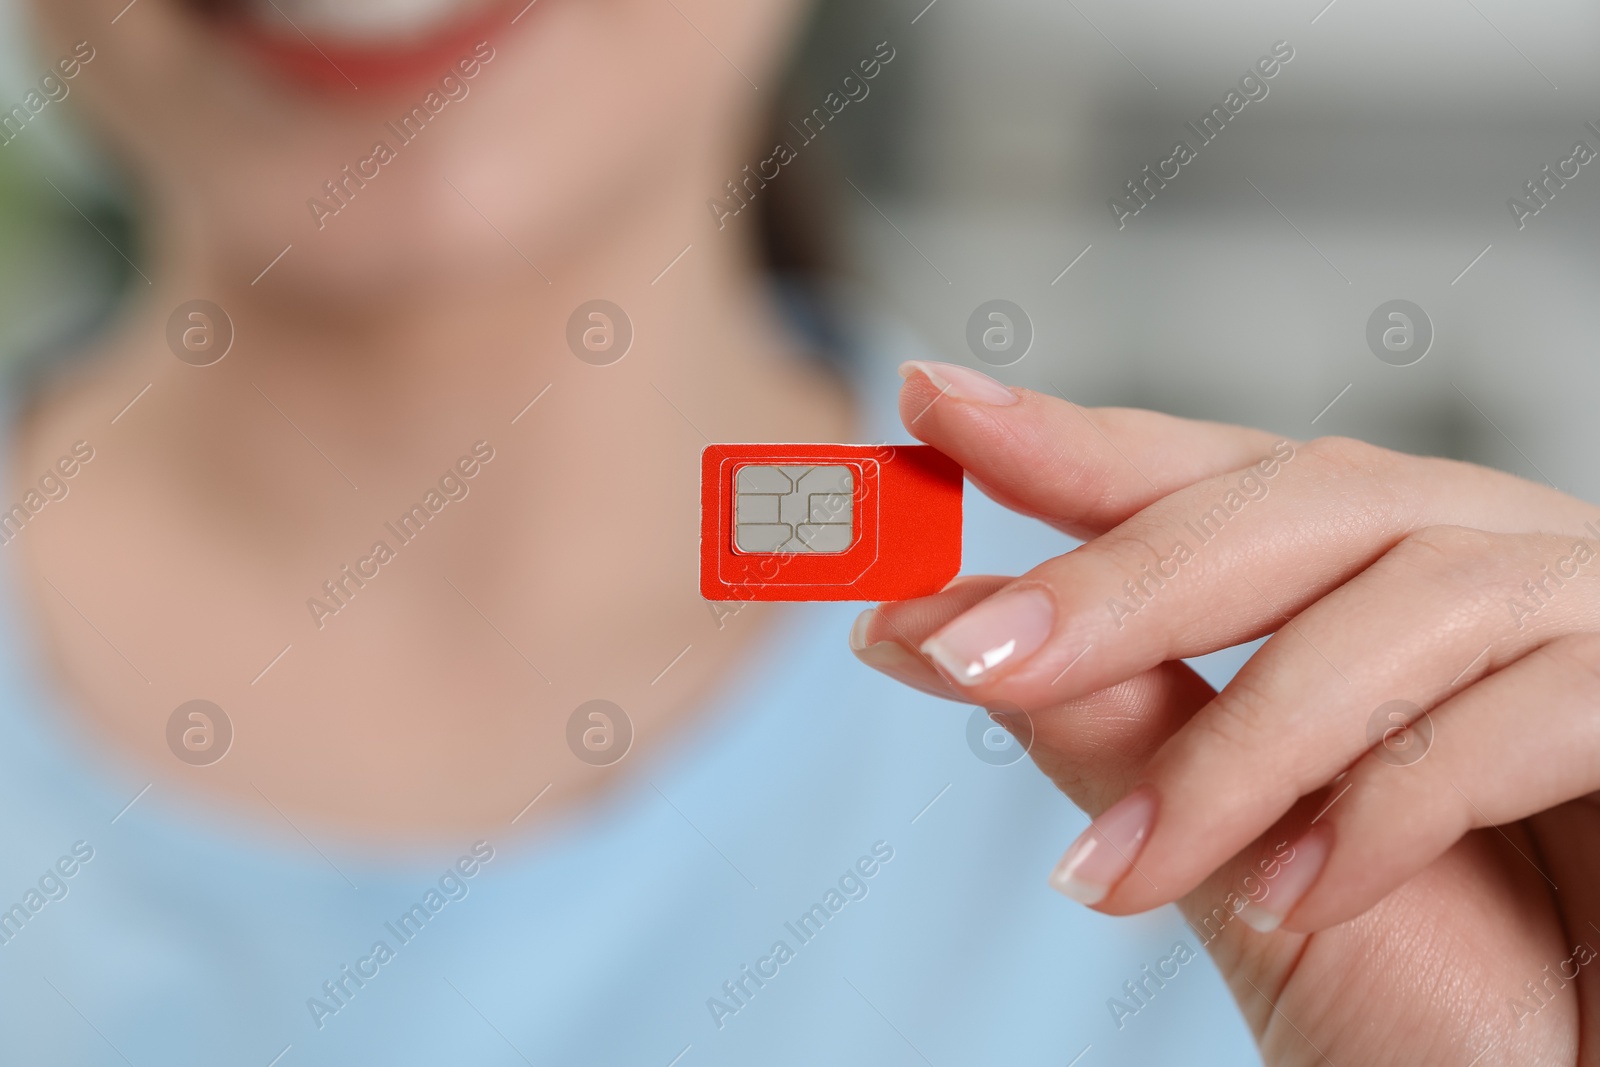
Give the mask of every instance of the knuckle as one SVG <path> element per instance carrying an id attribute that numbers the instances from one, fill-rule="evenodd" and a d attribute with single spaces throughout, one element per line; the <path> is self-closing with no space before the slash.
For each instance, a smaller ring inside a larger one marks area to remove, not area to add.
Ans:
<path id="1" fill-rule="evenodd" d="M 1381 474 L 1392 467 L 1397 456 L 1394 452 L 1357 439 L 1337 436 L 1325 436 L 1308 441 L 1301 449 L 1314 462 L 1341 472 L 1366 475 Z"/>
<path id="2" fill-rule="evenodd" d="M 1234 752 L 1256 748 L 1262 744 L 1264 733 L 1270 729 L 1274 703 L 1252 676 L 1255 672 L 1246 671 L 1235 677 L 1193 721 L 1198 748 Z"/>
<path id="3" fill-rule="evenodd" d="M 1456 525 L 1433 525 L 1414 531 L 1402 539 L 1396 550 L 1417 563 L 1440 565 L 1450 569 L 1466 566 L 1478 568 L 1485 559 L 1499 559 L 1504 557 L 1504 536 Z"/>
<path id="4" fill-rule="evenodd" d="M 1111 614 L 1118 622 L 1130 615 L 1144 616 L 1150 633 L 1170 637 L 1181 629 L 1191 611 L 1183 597 L 1173 602 L 1174 610 L 1146 614 L 1144 608 L 1170 594 L 1166 588 L 1179 579 L 1182 560 L 1187 558 L 1179 540 L 1161 521 L 1141 517 L 1126 524 L 1113 534 L 1096 539 L 1067 557 L 1084 553 L 1082 558 L 1095 560 L 1096 585 L 1103 584 L 1105 595 L 1121 606 L 1122 612 Z M 1163 643 L 1161 650 L 1165 656 L 1172 649 Z"/>
<path id="5" fill-rule="evenodd" d="M 1102 529 L 1113 525 L 1127 514 L 1130 506 L 1126 487 L 1107 464 L 1059 455 L 1046 457 L 1046 462 L 1062 473 L 1059 477 L 1063 495 L 1078 500 L 1078 512 L 1087 520 Z"/>
<path id="6" fill-rule="evenodd" d="M 1454 624 L 1441 617 L 1440 624 L 1478 631 L 1500 631 L 1510 617 L 1505 601 L 1519 574 L 1518 561 L 1527 551 L 1516 535 L 1499 534 L 1458 526 L 1440 525 L 1426 527 L 1408 534 L 1385 556 L 1384 565 L 1398 572 L 1398 580 L 1429 601 L 1438 603 L 1442 613 L 1455 618 Z"/>
<path id="7" fill-rule="evenodd" d="M 1184 740 L 1179 751 L 1172 753 L 1186 769 L 1179 773 L 1207 778 L 1217 773 L 1219 767 L 1258 768 L 1252 787 L 1265 805 L 1277 804 L 1284 810 L 1304 791 L 1326 780 L 1322 767 L 1327 750 L 1295 743 L 1292 739 L 1310 735 L 1315 709 L 1295 707 L 1273 680 L 1284 676 L 1284 657 L 1293 654 L 1270 642 L 1179 733 Z M 1161 758 L 1164 764 L 1169 753 L 1163 752 Z"/>
<path id="8" fill-rule="evenodd" d="M 1543 648 L 1542 654 L 1553 661 L 1570 676 L 1572 683 L 1594 703 L 1600 706 L 1600 633 L 1581 633 L 1563 636 L 1551 642 Z"/>
<path id="9" fill-rule="evenodd" d="M 1386 556 L 1391 566 L 1399 567 L 1406 576 L 1419 578 L 1433 586 L 1443 586 L 1458 590 L 1463 587 L 1492 595 L 1500 579 L 1514 570 L 1520 552 L 1514 537 L 1458 526 L 1441 525 L 1426 527 L 1406 535 Z"/>
<path id="10" fill-rule="evenodd" d="M 1316 438 L 1299 447 L 1297 454 L 1305 458 L 1296 465 L 1295 482 L 1313 488 L 1347 512 L 1350 520 L 1389 530 L 1398 537 L 1415 522 L 1420 506 L 1419 494 L 1403 488 L 1416 482 L 1419 475 L 1418 465 L 1426 462 L 1355 439 L 1337 436 Z"/>
<path id="11" fill-rule="evenodd" d="M 1080 427 L 1087 421 L 1091 428 L 1103 419 L 1099 411 L 1082 410 L 1082 417 L 1069 424 L 1069 432 L 1056 434 L 1042 451 L 1040 469 L 1055 471 L 1064 491 L 1079 500 L 1082 513 L 1103 527 L 1121 520 L 1144 501 L 1142 482 L 1136 485 L 1129 481 L 1129 463 L 1110 443 L 1124 434 L 1114 426 L 1099 432 L 1084 432 Z"/>
<path id="12" fill-rule="evenodd" d="M 1156 564 L 1171 552 L 1173 537 L 1160 522 L 1144 515 L 1126 523 L 1110 536 L 1105 536 L 1094 542 L 1097 551 L 1104 554 L 1105 561 L 1115 577 L 1134 579 L 1148 566 Z"/>
<path id="13" fill-rule="evenodd" d="M 1576 576 L 1559 566 L 1572 558 L 1572 539 L 1548 534 L 1510 534 L 1443 525 L 1427 527 L 1410 533 L 1385 555 L 1383 563 L 1399 581 L 1454 615 L 1460 624 L 1482 632 L 1522 631 L 1549 604 L 1557 591 Z"/>

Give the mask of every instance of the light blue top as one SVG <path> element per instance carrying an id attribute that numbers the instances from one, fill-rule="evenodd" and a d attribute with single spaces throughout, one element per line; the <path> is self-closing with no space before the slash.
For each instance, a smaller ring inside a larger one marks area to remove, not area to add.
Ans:
<path id="1" fill-rule="evenodd" d="M 313 847 L 205 813 L 206 800 L 159 784 L 127 806 L 148 782 L 87 739 L 38 673 L 5 574 L 0 598 L 0 909 L 20 905 L 0 947 L 0 1062 L 9 1065 L 608 1065 L 699 1067 L 726 1065 L 1228 1065 L 1260 1062 L 1225 986 L 1202 951 L 1118 1025 L 1107 1002 L 1181 941 L 1200 947 L 1174 910 L 1128 919 L 1103 918 L 1053 893 L 1045 876 L 1086 819 L 1025 760 L 1003 767 L 978 759 L 966 738 L 972 710 L 911 691 L 856 663 L 845 641 L 857 604 L 799 604 L 669 751 L 630 754 L 626 781 L 601 804 L 528 833 L 509 831 L 470 878 L 445 874 L 472 847 L 383 864 L 322 839 Z M 1061 535 L 1003 511 L 968 488 L 966 572 L 1015 573 L 1073 544 Z M 868 389 L 875 439 L 905 440 L 893 413 L 894 363 L 878 357 Z"/>

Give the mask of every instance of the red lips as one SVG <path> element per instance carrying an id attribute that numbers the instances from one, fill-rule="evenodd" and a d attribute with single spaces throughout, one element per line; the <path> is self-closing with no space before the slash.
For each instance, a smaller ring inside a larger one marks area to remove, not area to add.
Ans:
<path id="1" fill-rule="evenodd" d="M 212 7 L 214 20 L 228 38 L 281 77 L 308 88 L 329 92 L 384 91 L 431 80 L 476 43 L 500 36 L 515 19 L 534 16 L 531 8 L 551 0 L 512 0 L 478 9 L 458 22 L 435 28 L 421 35 L 383 43 L 369 44 L 304 35 L 285 20 L 281 30 L 264 27 L 254 20 L 236 17 Z"/>

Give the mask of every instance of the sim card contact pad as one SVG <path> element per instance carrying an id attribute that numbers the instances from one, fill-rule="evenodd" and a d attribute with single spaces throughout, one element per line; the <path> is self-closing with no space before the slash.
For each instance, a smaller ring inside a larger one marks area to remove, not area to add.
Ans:
<path id="1" fill-rule="evenodd" d="M 812 554 L 838 554 L 849 550 L 855 540 L 855 473 L 848 464 L 751 464 L 740 466 L 735 473 L 734 546 L 739 553 Z"/>

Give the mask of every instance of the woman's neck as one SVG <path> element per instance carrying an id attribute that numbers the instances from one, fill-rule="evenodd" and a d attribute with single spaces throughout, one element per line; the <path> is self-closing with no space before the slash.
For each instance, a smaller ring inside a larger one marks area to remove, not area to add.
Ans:
<path id="1" fill-rule="evenodd" d="M 547 283 L 524 263 L 368 300 L 292 291 L 293 274 L 251 287 L 187 265 L 163 275 L 162 295 L 129 320 L 85 379 L 48 398 L 24 428 L 13 483 L 31 480 L 71 441 L 89 439 L 97 457 L 22 554 L 62 595 L 35 581 L 32 600 L 58 667 L 98 732 L 157 777 L 221 793 L 253 811 L 265 795 L 289 815 L 370 839 L 450 838 L 497 827 L 548 784 L 547 812 L 639 763 L 718 682 L 768 616 L 756 608 L 719 619 L 696 594 L 698 450 L 709 440 L 843 440 L 851 433 L 847 394 L 782 331 L 735 236 L 692 245 L 643 226 L 612 248 L 540 261 Z M 235 720 L 236 750 L 200 777 L 167 751 L 165 724 L 176 706 L 199 696 L 217 702 Z M 237 336 L 227 357 L 207 368 L 187 365 L 165 349 L 169 307 L 198 293 L 226 308 Z M 563 740 L 572 709 L 597 696 L 618 702 L 635 722 L 636 752 L 604 771 L 578 759 Z M 577 306 L 600 297 L 624 308 L 635 335 L 626 357 L 606 367 L 583 361 L 567 345 L 567 321 Z M 394 523 L 476 448 L 493 450 L 459 497 L 402 544 Z M 340 579 L 381 542 L 394 556 L 358 587 Z M 108 640 L 85 640 L 81 619 L 89 617 Z"/>

